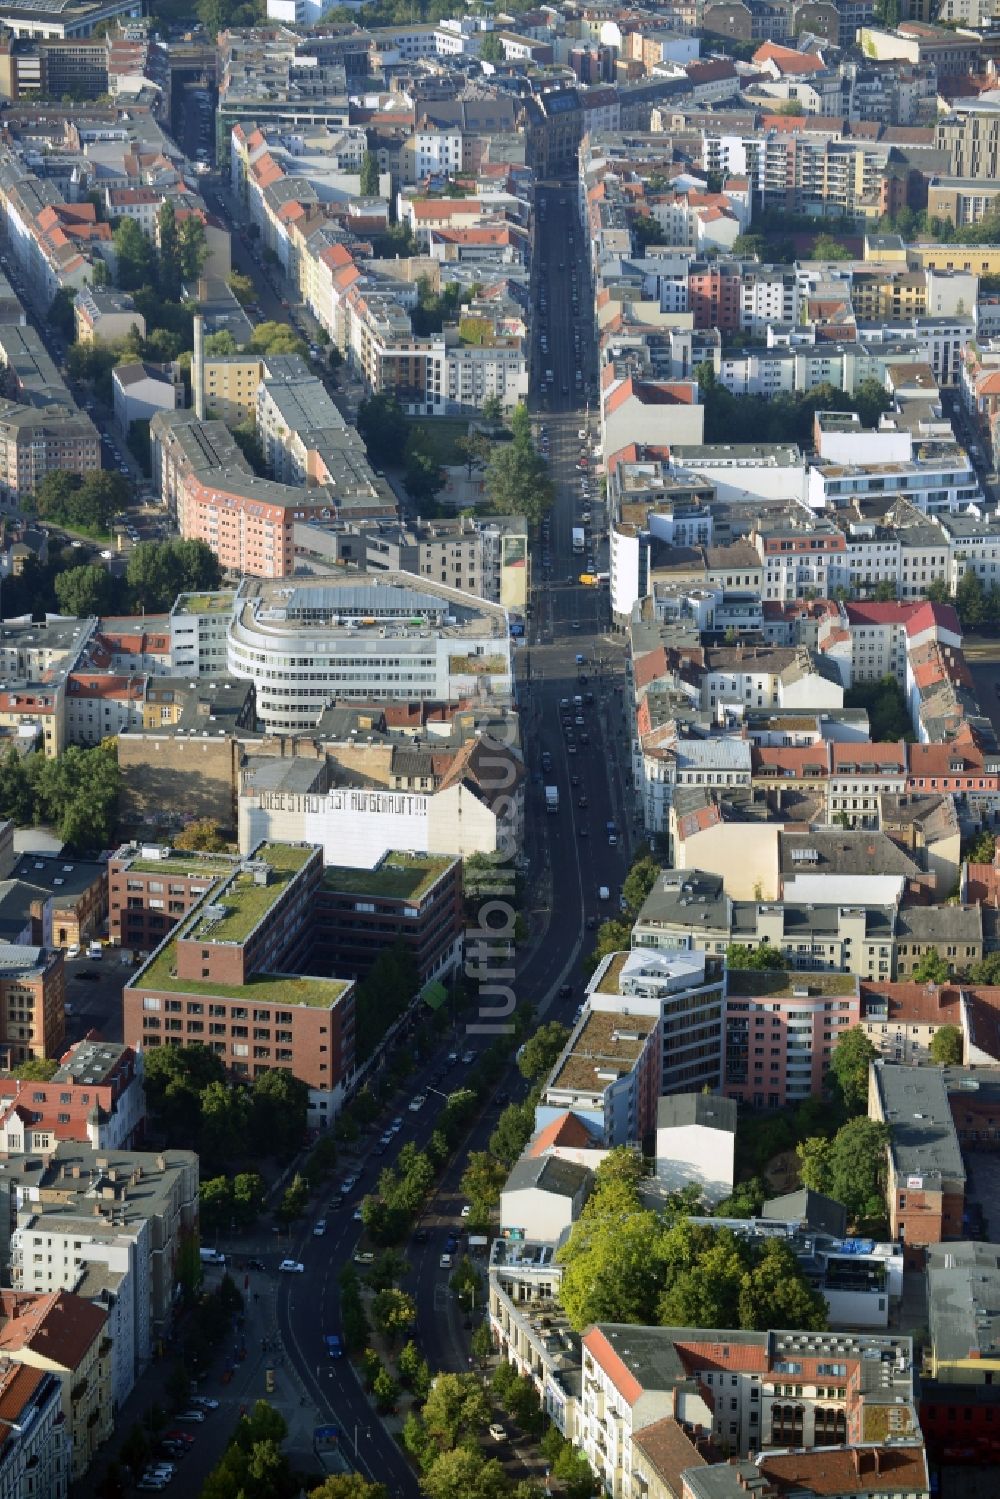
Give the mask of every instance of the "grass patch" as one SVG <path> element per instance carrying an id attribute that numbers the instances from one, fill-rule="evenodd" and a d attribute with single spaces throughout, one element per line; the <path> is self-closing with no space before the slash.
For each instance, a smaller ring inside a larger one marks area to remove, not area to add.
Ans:
<path id="1" fill-rule="evenodd" d="M 176 944 L 170 941 L 139 975 L 134 976 L 128 987 L 139 992 L 158 991 L 210 998 L 214 997 L 245 1001 L 249 1004 L 262 1002 L 323 1008 L 330 1008 L 349 987 L 348 981 L 307 975 L 255 974 L 243 985 L 231 985 L 179 978 L 170 972 L 176 965 Z"/>
<path id="2" fill-rule="evenodd" d="M 218 922 L 206 918 L 205 906 L 201 906 L 180 935 L 189 940 L 226 943 L 243 941 L 275 903 L 293 878 L 303 868 L 312 850 L 278 845 L 267 845 L 256 854 L 255 858 L 266 862 L 272 871 L 267 884 L 258 884 L 250 870 L 239 871 L 213 898 L 213 903 L 225 907 L 226 913 Z"/>
<path id="3" fill-rule="evenodd" d="M 173 851 L 169 858 L 160 860 L 136 858 L 129 861 L 128 867 L 130 871 L 153 875 L 162 872 L 170 876 L 176 876 L 181 874 L 197 876 L 205 875 L 218 876 L 233 870 L 233 860 L 222 860 L 209 854 L 200 854 L 195 852 Z"/>
<path id="4" fill-rule="evenodd" d="M 454 466 L 465 462 L 465 456 L 456 445 L 458 440 L 468 437 L 470 423 L 467 418 L 442 417 L 438 418 L 409 418 L 408 423 L 412 435 L 418 434 L 420 449 L 442 466 Z"/>
<path id="5" fill-rule="evenodd" d="M 234 595 L 231 591 L 218 593 L 183 594 L 178 613 L 196 614 L 221 613 L 228 612 L 231 608 Z"/>
<path id="6" fill-rule="evenodd" d="M 369 870 L 343 867 L 327 868 L 324 877 L 324 884 L 329 890 L 351 894 L 402 899 L 420 899 L 452 862 L 449 858 L 411 857 L 401 854 L 392 854 L 378 868 Z"/>

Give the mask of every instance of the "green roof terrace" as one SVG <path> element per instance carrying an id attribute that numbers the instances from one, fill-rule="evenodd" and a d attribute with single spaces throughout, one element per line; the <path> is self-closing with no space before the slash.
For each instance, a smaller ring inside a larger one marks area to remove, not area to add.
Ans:
<path id="1" fill-rule="evenodd" d="M 127 863 L 128 869 L 138 873 L 149 874 L 165 873 L 169 875 L 205 876 L 218 878 L 232 871 L 238 862 L 237 856 L 186 851 L 172 848 L 162 857 L 144 857 L 141 853 L 132 858 L 120 852 L 116 854 L 115 858 Z"/>
<path id="2" fill-rule="evenodd" d="M 231 611 L 235 594 L 234 590 L 223 590 L 216 592 L 192 593 L 181 594 L 176 601 L 173 612 L 180 614 L 216 614 L 227 613 Z"/>
<path id="3" fill-rule="evenodd" d="M 199 906 L 178 934 L 181 939 L 217 943 L 240 943 L 246 939 L 313 855 L 315 849 L 305 845 L 265 844 L 256 849 L 246 864 Z M 254 866 L 267 868 L 267 881 L 259 880 Z M 212 915 L 217 909 L 223 914 Z"/>
<path id="4" fill-rule="evenodd" d="M 327 890 L 355 895 L 416 901 L 422 899 L 454 862 L 452 857 L 410 854 L 390 851 L 376 868 L 367 869 L 339 866 L 328 867 L 324 873 L 323 884 Z"/>
<path id="5" fill-rule="evenodd" d="M 268 1002 L 291 1006 L 297 1005 L 319 1008 L 331 1008 L 351 986 L 351 981 L 317 976 L 290 974 L 255 974 L 242 986 L 178 978 L 176 974 L 177 958 L 175 940 L 170 940 L 130 982 L 128 988 L 217 998 L 244 999 L 249 1003 Z"/>

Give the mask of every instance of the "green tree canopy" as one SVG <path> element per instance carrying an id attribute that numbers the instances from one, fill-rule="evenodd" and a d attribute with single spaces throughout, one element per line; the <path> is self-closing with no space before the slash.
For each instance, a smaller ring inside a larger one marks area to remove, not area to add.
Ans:
<path id="1" fill-rule="evenodd" d="M 130 554 L 126 576 L 134 605 L 152 613 L 168 609 L 181 592 L 203 592 L 218 589 L 221 582 L 221 571 L 218 559 L 205 542 L 198 540 L 173 540 L 165 542 L 140 542 Z"/>
<path id="2" fill-rule="evenodd" d="M 401 406 L 394 396 L 384 393 L 375 393 L 361 402 L 358 411 L 357 428 L 365 443 L 369 457 L 377 465 L 385 463 L 397 464 L 401 455 L 405 452 L 409 436 L 409 428 Z"/>
<path id="3" fill-rule="evenodd" d="M 959 1027 L 950 1024 L 939 1027 L 931 1039 L 929 1051 L 932 1060 L 940 1066 L 959 1065 L 962 1061 L 963 1043 L 962 1032 Z"/>
<path id="4" fill-rule="evenodd" d="M 59 1069 L 59 1063 L 56 1059 L 40 1057 L 26 1060 L 15 1065 L 11 1070 L 10 1075 L 21 1080 L 32 1081 L 49 1081 Z"/>
<path id="5" fill-rule="evenodd" d="M 782 970 L 786 968 L 788 961 L 783 952 L 773 946 L 767 941 L 755 947 L 731 942 L 726 949 L 726 963 L 728 968 L 733 969 L 762 971 L 767 970 Z"/>
<path id="6" fill-rule="evenodd" d="M 90 749 L 72 744 L 54 759 L 34 757 L 29 765 L 28 774 L 34 801 L 33 814 L 36 820 L 54 825 L 64 842 L 76 851 L 104 849 L 108 846 L 116 822 L 121 777 L 114 742 L 109 742 Z"/>
<path id="7" fill-rule="evenodd" d="M 518 1057 L 518 1067 L 523 1077 L 531 1081 L 544 1077 L 550 1072 L 569 1038 L 569 1028 L 556 1020 L 541 1026 L 524 1044 Z"/>
<path id="8" fill-rule="evenodd" d="M 289 324 L 271 320 L 262 322 L 255 327 L 249 345 L 250 351 L 273 355 L 286 354 L 297 354 L 305 358 L 308 353 L 308 346 Z"/>
<path id="9" fill-rule="evenodd" d="M 220 825 L 212 819 L 204 818 L 193 821 L 177 833 L 174 838 L 174 848 L 191 851 L 222 852 L 226 847 L 226 842 L 221 833 Z"/>
<path id="10" fill-rule="evenodd" d="M 115 605 L 117 592 L 115 581 L 105 567 L 94 564 L 89 564 L 62 572 L 55 578 L 55 589 L 61 612 L 65 614 L 82 618 L 110 613 Z"/>
<path id="11" fill-rule="evenodd" d="M 124 290 L 133 290 L 154 282 L 156 273 L 156 256 L 152 245 L 135 220 L 130 217 L 123 217 L 118 222 L 113 232 L 113 239 L 117 268 L 117 285 Z"/>
<path id="12" fill-rule="evenodd" d="M 831 1058 L 831 1074 L 846 1110 L 852 1115 L 867 1110 L 870 1063 L 879 1055 L 862 1027 L 858 1025 L 850 1028 L 839 1036 Z"/>
<path id="13" fill-rule="evenodd" d="M 377 197 L 380 193 L 378 157 L 370 150 L 366 150 L 363 154 L 360 173 L 359 192 L 362 197 Z"/>
<path id="14" fill-rule="evenodd" d="M 633 863 L 625 879 L 623 886 L 623 895 L 630 913 L 638 913 L 650 893 L 653 889 L 661 872 L 661 865 L 649 854 L 642 856 Z"/>
<path id="15" fill-rule="evenodd" d="M 936 948 L 928 948 L 922 955 L 912 970 L 912 980 L 917 983 L 928 983 L 943 984 L 947 983 L 951 975 L 950 965 Z"/>
<path id="16" fill-rule="evenodd" d="M 501 515 L 524 515 L 532 526 L 538 525 L 553 503 L 554 491 L 545 463 L 530 443 L 514 441 L 495 444 L 486 472 L 485 487 L 493 510 Z"/>
<path id="17" fill-rule="evenodd" d="M 889 1134 L 885 1124 L 863 1117 L 848 1120 L 831 1140 L 812 1137 L 797 1146 L 802 1184 L 829 1195 L 846 1207 L 850 1218 L 856 1224 L 877 1223 L 885 1218 L 884 1191 L 887 1165 L 886 1150 Z"/>

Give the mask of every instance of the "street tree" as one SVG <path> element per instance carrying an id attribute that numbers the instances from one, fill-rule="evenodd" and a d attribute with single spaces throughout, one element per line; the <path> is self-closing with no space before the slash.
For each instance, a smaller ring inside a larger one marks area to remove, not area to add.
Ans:
<path id="1" fill-rule="evenodd" d="M 327 1476 L 321 1484 L 309 1491 L 308 1499 L 389 1499 L 389 1491 L 383 1484 L 369 1480 L 356 1473 L 342 1473 Z"/>
<path id="2" fill-rule="evenodd" d="M 255 1077 L 252 1087 L 249 1121 L 250 1141 L 262 1153 L 269 1153 L 280 1159 L 288 1158 L 301 1146 L 307 1127 L 309 1095 L 307 1084 L 284 1069 L 269 1069 Z"/>
<path id="3" fill-rule="evenodd" d="M 508 1173 L 508 1168 L 486 1152 L 470 1152 L 461 1181 L 461 1190 L 470 1202 L 476 1206 L 482 1205 L 488 1208 L 499 1202 L 501 1191 Z"/>
<path id="4" fill-rule="evenodd" d="M 151 1451 L 148 1437 L 140 1423 L 136 1422 L 130 1428 L 121 1444 L 121 1458 L 135 1479 L 139 1478 L 148 1460 Z"/>
<path id="5" fill-rule="evenodd" d="M 421 1485 L 428 1499 L 509 1499 L 510 1484 L 502 1465 L 495 1459 L 486 1459 L 473 1447 L 461 1447 L 441 1453 L 423 1475 Z"/>
<path id="6" fill-rule="evenodd" d="M 653 888 L 662 870 L 656 859 L 647 854 L 641 857 L 633 863 L 623 883 L 622 892 L 630 913 L 638 913 Z"/>
<path id="7" fill-rule="evenodd" d="M 522 1075 L 531 1082 L 548 1074 L 568 1041 L 570 1033 L 568 1027 L 557 1021 L 552 1021 L 540 1027 L 529 1040 L 525 1042 L 518 1058 L 518 1067 Z"/>
<path id="8" fill-rule="evenodd" d="M 289 324 L 267 319 L 255 327 L 249 345 L 250 351 L 273 355 L 286 354 L 297 354 L 304 358 L 308 355 L 308 347 L 304 341 Z"/>
<path id="9" fill-rule="evenodd" d="M 490 1419 L 488 1401 L 478 1378 L 472 1374 L 441 1373 L 434 1378 L 422 1411 L 422 1420 L 428 1433 L 440 1451 L 452 1450 L 471 1437 Z"/>
<path id="10" fill-rule="evenodd" d="M 411 1327 L 416 1319 L 416 1305 L 412 1295 L 397 1288 L 389 1288 L 376 1293 L 371 1303 L 370 1310 L 372 1322 L 375 1328 L 387 1341 L 391 1345 Z"/>
<path id="11" fill-rule="evenodd" d="M 284 1194 L 278 1211 L 280 1217 L 285 1223 L 289 1223 L 302 1215 L 308 1205 L 309 1191 L 308 1184 L 300 1174 L 296 1173 Z"/>
<path id="12" fill-rule="evenodd" d="M 255 301 L 256 292 L 252 278 L 234 269 L 229 275 L 228 280 L 229 288 L 237 299 L 243 306 Z"/>

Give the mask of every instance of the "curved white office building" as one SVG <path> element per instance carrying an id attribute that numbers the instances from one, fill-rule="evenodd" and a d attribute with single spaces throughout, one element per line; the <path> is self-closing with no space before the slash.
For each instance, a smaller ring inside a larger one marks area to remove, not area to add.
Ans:
<path id="1" fill-rule="evenodd" d="M 390 572 L 283 581 L 245 580 L 238 593 L 226 644 L 229 672 L 255 683 L 257 717 L 268 731 L 283 732 L 313 728 L 325 708 L 336 700 L 388 701 L 477 699 L 501 705 L 511 698 L 511 647 L 506 609 L 470 594 L 406 573 Z"/>

